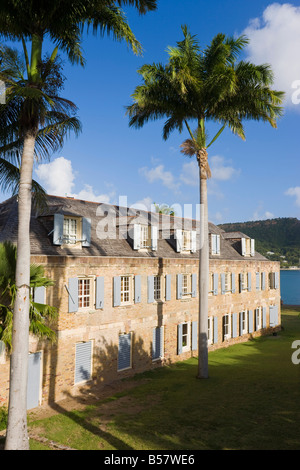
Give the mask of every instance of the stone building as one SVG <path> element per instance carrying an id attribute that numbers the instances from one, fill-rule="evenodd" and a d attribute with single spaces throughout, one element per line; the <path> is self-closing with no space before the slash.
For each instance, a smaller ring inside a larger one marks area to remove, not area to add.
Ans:
<path id="1" fill-rule="evenodd" d="M 62 197 L 49 196 L 47 209 L 32 212 L 31 227 L 31 243 L 32 263 L 44 265 L 46 274 L 56 282 L 53 287 L 36 289 L 34 293 L 36 300 L 57 307 L 59 314 L 56 326 L 57 340 L 55 344 L 30 338 L 28 410 L 42 403 L 60 401 L 68 394 L 75 394 L 92 383 L 105 384 L 157 367 L 197 355 L 198 313 L 198 261 L 200 241 L 197 235 L 199 221 Z M 225 347 L 261 334 L 269 334 L 280 328 L 280 306 L 279 263 L 270 261 L 255 251 L 255 241 L 242 233 L 226 233 L 213 224 L 209 224 L 210 273 L 208 334 L 209 350 Z M 16 241 L 17 225 L 17 198 L 12 198 L 0 204 L 0 242 L 7 240 Z M 9 359 L 3 350 L 0 354 L 0 403 L 7 403 L 9 384 Z"/>

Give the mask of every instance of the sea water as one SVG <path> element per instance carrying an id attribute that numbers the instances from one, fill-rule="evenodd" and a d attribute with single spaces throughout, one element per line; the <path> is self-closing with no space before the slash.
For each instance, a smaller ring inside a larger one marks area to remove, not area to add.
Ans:
<path id="1" fill-rule="evenodd" d="M 300 305 L 300 270 L 281 270 L 280 273 L 281 293 L 281 297 L 283 304 L 294 305 Z"/>

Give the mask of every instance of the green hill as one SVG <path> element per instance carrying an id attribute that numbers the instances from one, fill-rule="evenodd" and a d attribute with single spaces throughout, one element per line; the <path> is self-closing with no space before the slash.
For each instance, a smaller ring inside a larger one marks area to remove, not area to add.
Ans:
<path id="1" fill-rule="evenodd" d="M 296 218 L 278 218 L 259 221 L 252 221 L 241 223 L 231 223 L 218 225 L 218 226 L 227 232 L 240 231 L 253 238 L 256 240 L 256 250 L 271 260 L 281 261 L 281 267 L 300 266 L 300 221 Z"/>

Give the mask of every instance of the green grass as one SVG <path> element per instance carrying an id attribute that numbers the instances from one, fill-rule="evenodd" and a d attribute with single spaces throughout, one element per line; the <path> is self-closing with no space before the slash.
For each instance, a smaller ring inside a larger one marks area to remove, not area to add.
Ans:
<path id="1" fill-rule="evenodd" d="M 300 449 L 300 365 L 294 365 L 291 360 L 292 350 L 291 345 L 294 340 L 300 340 L 300 309 L 283 310 L 282 320 L 283 330 L 275 336 L 261 337 L 248 342 L 209 353 L 209 370 L 210 378 L 206 380 L 197 380 L 197 359 L 192 359 L 136 376 L 137 386 L 125 392 L 116 395 L 82 411 L 75 411 L 53 416 L 47 419 L 29 423 L 32 429 L 38 427 L 40 434 L 56 442 L 76 449 L 121 450 L 141 450 L 252 449 Z M 32 448 L 38 448 L 37 443 L 32 443 Z"/>

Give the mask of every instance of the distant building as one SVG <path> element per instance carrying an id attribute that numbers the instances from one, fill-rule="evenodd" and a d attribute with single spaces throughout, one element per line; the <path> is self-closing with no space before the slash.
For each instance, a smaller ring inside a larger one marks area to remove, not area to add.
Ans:
<path id="1" fill-rule="evenodd" d="M 92 383 L 106 384 L 145 371 L 197 355 L 198 317 L 198 261 L 200 241 L 198 235 L 199 221 L 62 197 L 48 196 L 48 210 L 31 214 L 31 244 L 32 262 L 43 265 L 48 276 L 55 280 L 55 286 L 37 291 L 40 301 L 58 307 L 57 343 L 53 345 L 30 337 L 30 346 L 28 408 L 33 408 L 41 403 L 58 401 Z M 280 328 L 280 306 L 279 263 L 270 261 L 255 251 L 255 241 L 241 232 L 226 233 L 213 224 L 209 224 L 209 245 L 210 255 L 208 339 L 209 351 L 247 340 L 252 336 L 267 334 Z M 17 198 L 12 198 L 0 204 L 0 241 L 17 239 Z M 0 357 L 0 403 L 7 403 L 9 384 L 9 359 L 3 351 Z"/>

